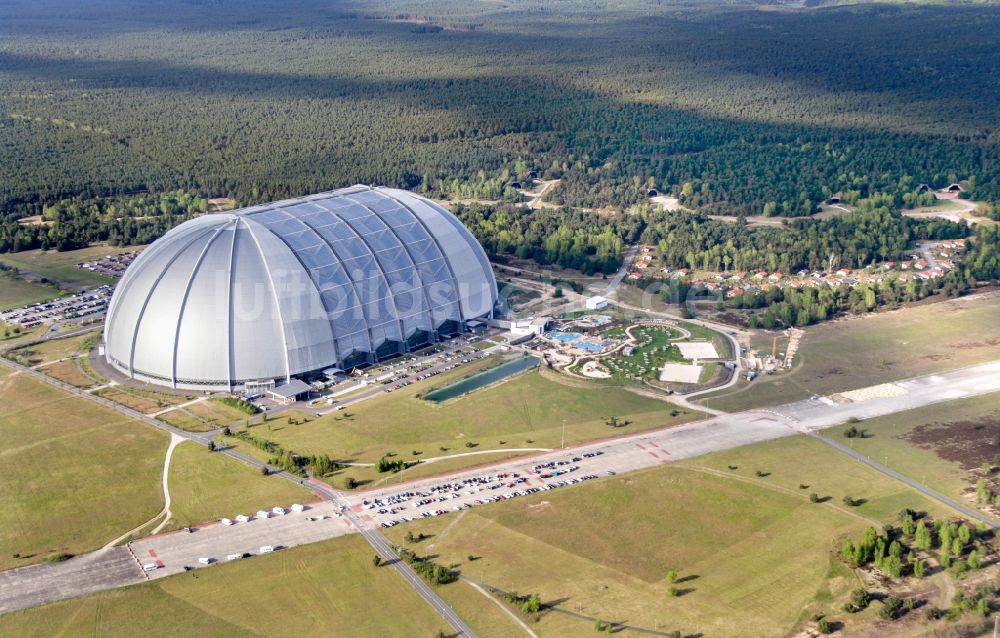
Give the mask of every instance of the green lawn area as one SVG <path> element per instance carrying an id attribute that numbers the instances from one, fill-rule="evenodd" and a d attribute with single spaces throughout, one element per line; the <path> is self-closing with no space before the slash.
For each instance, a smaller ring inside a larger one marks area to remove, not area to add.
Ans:
<path id="1" fill-rule="evenodd" d="M 74 359 L 69 359 L 48 364 L 46 364 L 38 370 L 46 375 L 64 382 L 79 388 L 87 388 L 96 385 L 96 381 L 85 374 L 77 367 L 77 361 Z"/>
<path id="2" fill-rule="evenodd" d="M 796 437 L 760 444 L 645 471 L 600 480 L 392 528 L 386 534 L 395 542 L 408 545 L 421 555 L 434 554 L 439 562 L 456 564 L 465 576 L 508 591 L 539 592 L 543 600 L 582 614 L 647 628 L 717 637 L 784 636 L 815 613 L 828 613 L 835 619 L 852 624 L 840 608 L 845 597 L 859 582 L 836 558 L 841 538 L 893 519 L 902 507 L 940 513 L 918 494 L 811 439 Z M 547 612 L 533 628 L 543 637 L 591 633 L 593 623 Z M 668 597 L 667 571 L 679 571 L 681 597 Z M 849 509 L 839 501 L 845 491 L 869 502 Z M 814 490 L 834 498 L 822 504 L 810 503 L 807 493 Z M 420 543 L 405 543 L 406 531 L 430 535 Z M 755 477 L 756 467 L 771 472 L 766 478 Z M 809 490 L 798 489 L 802 481 L 811 485 Z M 732 473 L 726 468 L 733 463 L 740 467 Z"/>
<path id="3" fill-rule="evenodd" d="M 756 484 L 783 490 L 804 499 L 814 492 L 820 497 L 829 497 L 828 505 L 880 521 L 894 520 L 899 512 L 906 507 L 923 510 L 935 515 L 956 515 L 952 511 L 925 498 L 903 484 L 889 478 L 837 451 L 821 442 L 806 436 L 795 436 L 738 448 L 679 462 L 682 466 L 719 472 Z M 844 496 L 865 500 L 861 505 L 853 507 L 843 505 Z M 762 478 L 756 475 L 757 471 L 768 474 Z"/>
<path id="4" fill-rule="evenodd" d="M 6 375 L 0 382 L 0 399 L 5 407 L 0 417 L 0 570 L 38 562 L 52 552 L 79 553 L 94 549 L 154 516 L 162 507 L 160 476 L 168 436 L 84 399 L 77 398 L 22 374 Z"/>
<path id="5" fill-rule="evenodd" d="M 363 402 L 346 410 L 293 425 L 282 415 L 251 429 L 254 436 L 274 441 L 286 449 L 305 454 L 327 454 L 334 460 L 371 463 L 390 451 L 407 460 L 485 450 L 530 447 L 552 448 L 560 446 L 563 419 L 567 444 L 626 434 L 646 429 L 668 426 L 691 420 L 697 415 L 683 411 L 672 417 L 673 405 L 619 389 L 547 378 L 549 373 L 537 370 L 519 375 L 494 385 L 439 404 L 419 399 L 414 395 L 429 390 L 420 383 Z M 617 429 L 608 427 L 604 420 L 611 416 L 630 421 L 630 425 Z M 458 375 L 435 377 L 435 385 L 442 386 L 466 374 L 460 370 Z M 249 445 L 238 443 L 240 451 L 260 457 L 262 453 Z M 343 472 L 359 478 L 382 478 L 375 475 L 362 477 L 363 469 L 353 468 Z M 483 463 L 483 457 L 468 457 L 468 465 Z M 230 437 L 226 443 L 237 441 Z"/>
<path id="6" fill-rule="evenodd" d="M 184 442 L 174 449 L 168 481 L 171 495 L 171 509 L 173 516 L 168 528 L 175 529 L 242 513 L 252 513 L 260 509 L 270 509 L 277 505 L 287 506 L 295 502 L 311 502 L 317 497 L 308 489 L 274 476 L 265 477 L 252 468 L 221 454 L 208 452 L 204 447 L 192 442 Z"/>
<path id="7" fill-rule="evenodd" d="M 0 334 L 0 347 L 13 347 L 20 343 L 26 342 L 36 338 L 46 332 L 47 326 L 37 326 L 31 329 L 25 331 L 21 331 L 16 327 L 9 327 L 4 324 L 0 323 L 0 328 L 5 329 Z"/>
<path id="8" fill-rule="evenodd" d="M 11 273 L 0 271 L 0 310 L 6 310 L 49 299 L 59 296 L 59 291 L 51 286 L 24 279 Z"/>
<path id="9" fill-rule="evenodd" d="M 12 350 L 7 356 L 23 365 L 36 365 L 41 363 L 55 361 L 73 356 L 81 351 L 81 349 L 93 343 L 99 337 L 99 329 L 74 336 L 52 339 L 36 344 Z"/>
<path id="10" fill-rule="evenodd" d="M 544 601 L 581 614 L 662 631 L 702 632 L 707 636 L 784 636 L 823 587 L 829 587 L 830 551 L 839 535 L 858 532 L 865 525 L 836 511 L 743 483 L 677 468 L 659 468 L 626 477 L 604 480 L 466 512 L 453 526 L 457 514 L 391 528 L 388 535 L 401 544 L 408 529 L 433 535 L 412 548 L 420 554 L 436 553 L 439 562 L 458 563 L 462 574 L 508 591 L 538 592 Z M 548 612 L 533 627 L 542 637 L 582 635 L 594 631 L 590 622 Z M 668 596 L 667 572 L 673 568 L 690 579 L 676 585 L 685 594 L 675 599 Z M 854 584 L 847 573 L 831 585 L 838 595 Z"/>
<path id="11" fill-rule="evenodd" d="M 110 255 L 135 250 L 139 247 L 118 247 L 99 245 L 81 249 L 61 252 L 53 250 L 32 250 L 15 253 L 0 254 L 0 262 L 17 268 L 24 271 L 29 271 L 68 286 L 92 287 L 115 282 L 117 279 L 76 267 L 76 264 Z"/>
<path id="12" fill-rule="evenodd" d="M 0 616 L 0 635 L 26 637 L 97 635 L 108 637 L 157 636 L 296 636 L 313 635 L 376 638 L 451 635 L 449 626 L 389 567 L 374 568 L 371 559 L 373 552 L 360 536 L 353 535 L 186 573 L 127 588 L 119 589 Z"/>
<path id="13" fill-rule="evenodd" d="M 118 385 L 118 386 L 103 388 L 94 392 L 100 396 L 147 414 L 155 413 L 168 407 L 189 401 L 195 397 L 189 396 L 168 394 Z"/>
<path id="14" fill-rule="evenodd" d="M 965 489 L 975 487 L 976 477 L 970 475 L 969 469 L 976 468 L 984 461 L 992 462 L 1000 450 L 990 439 L 1000 431 L 1000 393 L 993 393 L 973 398 L 950 401 L 909 411 L 866 420 L 854 426 L 866 432 L 866 438 L 845 439 L 843 433 L 851 426 L 845 425 L 827 430 L 825 434 L 873 458 L 877 461 L 960 502 Z M 937 443 L 918 443 L 908 440 L 918 428 L 925 430 L 932 426 L 943 435 Z M 937 450 L 942 444 L 948 447 L 942 458 Z M 968 458 L 964 469 L 960 458 Z"/>
<path id="15" fill-rule="evenodd" d="M 216 429 L 198 418 L 190 415 L 178 409 L 173 409 L 156 417 L 159 420 L 184 430 L 192 432 L 206 432 Z"/>
<path id="16" fill-rule="evenodd" d="M 743 381 L 735 388 L 722 391 L 705 400 L 708 407 L 730 411 L 739 411 L 754 407 L 773 406 L 808 398 L 812 394 L 824 395 L 971 365 L 997 359 L 1000 355 L 1000 323 L 997 319 L 997 297 L 974 296 L 878 314 L 859 319 L 830 322 L 807 328 L 792 371 L 761 377 L 750 383 Z"/>
<path id="17" fill-rule="evenodd" d="M 244 421 L 252 416 L 236 408 L 228 406 L 223 403 L 216 398 L 210 398 L 210 399 L 189 405 L 186 409 L 193 414 L 210 423 L 220 426 Z"/>

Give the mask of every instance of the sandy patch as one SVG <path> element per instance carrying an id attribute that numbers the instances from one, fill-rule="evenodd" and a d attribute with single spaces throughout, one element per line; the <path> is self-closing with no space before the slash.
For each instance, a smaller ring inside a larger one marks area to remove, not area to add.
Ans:
<path id="1" fill-rule="evenodd" d="M 667 382 L 697 383 L 700 377 L 702 366 L 673 363 L 666 363 L 661 370 L 659 380 Z"/>
<path id="2" fill-rule="evenodd" d="M 686 359 L 718 359 L 719 356 L 714 346 L 711 342 L 676 342 L 677 347 L 679 348 L 682 356 Z"/>
<path id="3" fill-rule="evenodd" d="M 879 398 L 886 398 L 904 396 L 909 392 L 906 389 L 898 385 L 891 383 L 886 383 L 856 390 L 848 391 L 840 393 L 841 396 L 853 402 L 861 402 Z"/>

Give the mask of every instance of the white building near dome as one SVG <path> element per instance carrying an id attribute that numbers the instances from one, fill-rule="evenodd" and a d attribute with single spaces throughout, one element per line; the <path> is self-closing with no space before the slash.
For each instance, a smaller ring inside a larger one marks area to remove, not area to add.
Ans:
<path id="1" fill-rule="evenodd" d="M 409 192 L 381 187 L 356 186 L 336 191 L 199 217 L 177 226 L 145 250 L 128 268 L 110 302 L 105 326 L 106 358 L 119 371 L 138 380 L 179 388 L 230 390 L 249 381 L 283 380 L 335 366 L 345 368 L 377 360 L 464 330 L 467 321 L 491 316 L 498 297 L 493 271 L 481 246 L 457 218 L 436 203 Z"/>

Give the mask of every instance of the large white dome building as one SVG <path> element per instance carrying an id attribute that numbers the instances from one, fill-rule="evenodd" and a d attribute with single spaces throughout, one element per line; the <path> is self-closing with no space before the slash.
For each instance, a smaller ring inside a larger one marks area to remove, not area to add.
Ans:
<path id="1" fill-rule="evenodd" d="M 110 303 L 104 332 L 107 361 L 121 372 L 136 379 L 177 388 L 231 390 L 249 381 L 283 380 L 333 366 L 344 368 L 372 361 L 462 330 L 468 321 L 490 316 L 498 297 L 495 279 L 483 249 L 471 234 L 447 209 L 409 192 L 380 187 L 356 187 L 196 218 L 177 226 L 146 249 L 125 272 Z"/>

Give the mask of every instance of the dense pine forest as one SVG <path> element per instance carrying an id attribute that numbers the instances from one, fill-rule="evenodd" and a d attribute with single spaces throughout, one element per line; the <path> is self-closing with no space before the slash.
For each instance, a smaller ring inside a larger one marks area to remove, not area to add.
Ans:
<path id="1" fill-rule="evenodd" d="M 7 223 L 67 198 L 184 190 L 199 197 L 230 196 L 243 204 L 362 182 L 408 187 L 436 195 L 502 198 L 528 171 L 563 180 L 546 198 L 575 206 L 623 208 L 644 201 L 650 188 L 678 195 L 687 206 L 726 215 L 806 215 L 833 192 L 858 200 L 879 192 L 912 202 L 918 185 L 962 181 L 974 199 L 1000 199 L 1000 11 L 983 6 L 869 5 L 773 11 L 750 6 L 634 0 L 587 1 L 515 0 L 476 3 L 459 0 L 340 2 L 238 0 L 112 0 L 93 5 L 67 0 L 13 0 L 0 5 L 0 209 Z M 8 250 L 18 230 L 7 226 Z"/>

